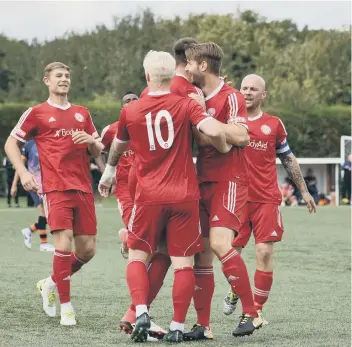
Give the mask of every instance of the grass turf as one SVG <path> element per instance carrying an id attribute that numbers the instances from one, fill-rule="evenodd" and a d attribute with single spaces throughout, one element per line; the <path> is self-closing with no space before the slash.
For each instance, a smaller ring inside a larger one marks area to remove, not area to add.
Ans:
<path id="1" fill-rule="evenodd" d="M 230 334 L 238 320 L 240 308 L 230 318 L 222 314 L 222 299 L 229 288 L 217 261 L 215 265 L 216 286 L 212 309 L 212 328 L 215 340 L 206 344 L 218 347 L 233 346 L 268 347 L 315 347 L 351 347 L 350 302 L 351 269 L 350 248 L 351 227 L 349 207 L 331 208 L 319 208 L 317 215 L 310 216 L 304 208 L 287 208 L 283 210 L 285 229 L 284 241 L 276 245 L 274 281 L 272 291 L 264 312 L 269 325 L 256 332 L 250 337 L 236 339 Z M 77 313 L 78 325 L 74 327 L 59 327 L 59 317 L 47 318 L 42 310 L 40 297 L 35 288 L 36 282 L 51 273 L 52 255 L 39 251 L 39 237 L 34 234 L 31 252 L 25 248 L 20 230 L 34 221 L 36 214 L 34 209 L 1 209 L 2 230 L 0 236 L 0 347 L 12 347 L 115 346 L 127 346 L 134 345 L 128 336 L 119 332 L 118 323 L 129 304 L 129 296 L 125 280 L 126 261 L 120 256 L 117 230 L 121 227 L 121 221 L 113 201 L 106 201 L 103 208 L 97 208 L 99 231 L 96 257 L 72 278 L 72 301 Z M 171 297 L 172 275 L 170 271 L 159 295 L 152 307 L 151 313 L 159 325 L 167 327 L 172 315 Z M 243 253 L 252 279 L 255 268 L 254 245 L 252 241 Z M 186 324 L 188 330 L 195 322 L 195 311 L 191 305 Z M 195 342 L 184 345 L 201 346 Z M 156 345 L 165 345 L 162 341 Z"/>

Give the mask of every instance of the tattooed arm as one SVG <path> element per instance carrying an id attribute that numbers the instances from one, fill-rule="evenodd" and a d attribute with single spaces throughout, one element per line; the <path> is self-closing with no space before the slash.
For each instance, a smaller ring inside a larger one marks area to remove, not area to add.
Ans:
<path id="1" fill-rule="evenodd" d="M 284 168 L 288 175 L 292 180 L 300 191 L 304 200 L 307 204 L 307 207 L 310 213 L 312 212 L 316 212 L 316 205 L 313 198 L 309 193 L 305 182 L 298 162 L 294 154 L 292 152 L 287 155 L 279 156 Z"/>
<path id="2" fill-rule="evenodd" d="M 114 177 L 115 177 L 116 167 L 118 163 L 120 158 L 128 146 L 128 142 L 124 143 L 118 142 L 114 140 L 110 150 L 106 167 L 102 176 L 99 183 L 98 189 L 101 195 L 105 197 L 108 197 L 111 185 Z"/>

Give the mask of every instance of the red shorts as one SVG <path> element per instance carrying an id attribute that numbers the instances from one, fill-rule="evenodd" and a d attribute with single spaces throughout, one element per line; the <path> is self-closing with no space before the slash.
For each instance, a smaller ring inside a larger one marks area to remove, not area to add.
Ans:
<path id="1" fill-rule="evenodd" d="M 244 221 L 245 211 L 248 195 L 248 187 L 232 182 L 206 182 L 199 185 L 201 197 L 200 204 L 200 220 L 202 233 L 203 237 L 209 237 L 210 228 L 215 227 L 226 227 L 234 231 L 238 231 L 241 225 Z"/>
<path id="2" fill-rule="evenodd" d="M 123 181 L 118 181 L 117 184 L 116 189 L 115 196 L 117 200 L 118 208 L 125 226 L 127 227 L 132 213 L 133 205 L 134 205 L 133 200 L 131 197 L 128 185 L 128 183 Z"/>
<path id="3" fill-rule="evenodd" d="M 133 210 L 129 226 L 128 241 L 128 248 L 140 250 L 144 251 L 150 254 L 154 254 L 161 240 L 165 238 L 168 250 L 170 256 L 177 256 L 182 257 L 187 256 L 191 256 L 203 250 L 203 243 L 200 231 L 199 222 L 199 204 L 197 200 L 191 202 L 160 205 L 145 205 L 135 206 Z"/>
<path id="4" fill-rule="evenodd" d="M 245 247 L 250 238 L 252 230 L 255 238 L 255 243 L 276 242 L 280 241 L 282 238 L 284 230 L 280 208 L 277 204 L 265 203 L 258 203 L 248 202 L 247 207 L 247 221 L 242 226 L 237 237 L 233 240 L 233 246 Z"/>
<path id="5" fill-rule="evenodd" d="M 95 235 L 97 232 L 97 225 L 94 201 L 93 193 L 86 193 L 76 190 L 69 190 L 67 191 L 53 191 L 43 195 L 43 203 L 46 216 L 51 232 L 58 230 L 72 230 L 75 235 Z"/>
<path id="6" fill-rule="evenodd" d="M 137 183 L 138 182 L 137 179 L 136 170 L 135 166 L 131 166 L 129 171 L 128 180 L 128 186 L 130 193 L 131 197 L 134 198 L 135 196 L 136 189 Z"/>

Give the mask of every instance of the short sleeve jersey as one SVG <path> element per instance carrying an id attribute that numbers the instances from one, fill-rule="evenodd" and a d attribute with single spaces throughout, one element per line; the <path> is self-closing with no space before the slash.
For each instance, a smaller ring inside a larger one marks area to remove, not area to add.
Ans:
<path id="1" fill-rule="evenodd" d="M 229 181 L 246 185 L 248 184 L 248 172 L 244 149 L 233 147 L 229 152 L 224 154 L 219 152 L 211 145 L 199 147 L 197 159 L 197 171 L 200 183 L 205 182 L 220 182 Z M 248 117 L 244 98 L 242 94 L 228 85 L 221 82 L 218 88 L 205 98 L 207 113 L 214 118 L 223 123 L 228 124 L 240 124 L 248 129 L 247 123 Z"/>
<path id="2" fill-rule="evenodd" d="M 194 201 L 199 199 L 199 193 L 196 175 L 192 157 L 192 125 L 198 128 L 209 118 L 200 105 L 192 99 L 169 93 L 149 93 L 145 97 L 125 107 L 121 113 L 116 140 L 120 142 L 130 141 L 131 146 L 135 152 L 135 163 L 138 182 L 135 199 L 136 203 L 143 204 L 165 204 Z"/>
<path id="3" fill-rule="evenodd" d="M 33 137 L 38 150 L 43 189 L 43 194 L 54 191 L 79 190 L 83 192 L 92 192 L 89 167 L 89 156 L 87 144 L 74 144 L 72 140 L 72 136 L 75 131 L 82 130 L 91 135 L 96 139 L 99 137 L 87 108 L 81 106 L 68 104 L 64 107 L 54 104 L 50 100 L 30 108 L 24 113 L 10 134 L 20 141 L 25 142 Z"/>
<path id="4" fill-rule="evenodd" d="M 245 149 L 247 157 L 250 183 L 248 193 L 248 201 L 263 203 L 271 203 L 280 204 L 282 199 L 281 193 L 278 184 L 276 161 L 276 154 L 284 153 L 288 150 L 287 139 L 287 133 L 283 123 L 278 117 L 272 116 L 266 113 L 260 113 L 258 116 L 248 119 L 248 125 L 250 140 L 250 144 Z"/>

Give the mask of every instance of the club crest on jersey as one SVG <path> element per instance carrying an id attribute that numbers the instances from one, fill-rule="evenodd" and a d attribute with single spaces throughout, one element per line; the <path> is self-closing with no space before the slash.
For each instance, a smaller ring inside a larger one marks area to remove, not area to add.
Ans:
<path id="1" fill-rule="evenodd" d="M 261 126 L 261 130 L 263 134 L 268 135 L 271 133 L 271 129 L 267 124 L 266 126 L 265 124 Z"/>
<path id="2" fill-rule="evenodd" d="M 207 114 L 212 117 L 214 117 L 216 112 L 217 111 L 213 108 L 209 108 L 207 111 Z"/>
<path id="3" fill-rule="evenodd" d="M 80 122 L 84 122 L 84 118 L 83 115 L 82 115 L 79 113 L 75 113 L 74 117 L 75 117 L 76 120 Z"/>

